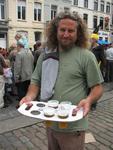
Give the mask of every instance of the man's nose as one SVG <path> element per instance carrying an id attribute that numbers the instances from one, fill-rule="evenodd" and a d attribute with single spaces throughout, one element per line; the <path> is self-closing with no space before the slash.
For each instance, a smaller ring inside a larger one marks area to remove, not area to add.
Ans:
<path id="1" fill-rule="evenodd" d="M 69 36 L 69 33 L 67 29 L 64 33 L 64 36 Z"/>

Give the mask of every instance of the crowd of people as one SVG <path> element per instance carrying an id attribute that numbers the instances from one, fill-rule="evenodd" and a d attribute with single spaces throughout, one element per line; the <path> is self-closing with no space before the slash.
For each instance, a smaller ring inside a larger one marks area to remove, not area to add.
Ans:
<path id="1" fill-rule="evenodd" d="M 94 32 L 91 36 L 90 42 L 91 40 L 91 45 L 90 49 L 94 54 L 95 55 L 98 62 L 98 64 L 100 68 L 102 74 L 105 82 L 109 82 L 112 84 L 110 84 L 111 86 L 109 90 L 113 90 L 113 83 L 112 85 L 113 81 L 113 43 L 107 40 L 103 40 L 101 39 L 100 41 L 99 36 L 96 32 L 96 35 Z"/>
<path id="2" fill-rule="evenodd" d="M 96 107 L 97 100 L 102 96 L 103 90 L 102 84 L 104 81 L 108 82 L 113 81 L 113 52 L 112 43 L 106 46 L 106 45 L 98 43 L 98 35 L 92 34 L 90 41 L 91 46 L 89 49 L 89 40 L 88 31 L 87 27 L 81 17 L 77 13 L 65 12 L 60 12 L 49 24 L 47 30 L 47 40 L 43 47 L 41 42 L 37 41 L 34 46 L 34 50 L 33 52 L 29 49 L 29 45 L 26 37 L 24 37 L 20 34 L 16 34 L 15 38 L 17 43 L 16 44 L 12 51 L 8 54 L 7 58 L 0 54 L 0 87 L 2 91 L 2 95 L 3 97 L 2 102 L 4 102 L 1 107 L 7 106 L 7 101 L 11 102 L 10 98 L 10 94 L 15 94 L 12 87 L 16 86 L 20 106 L 24 103 L 29 103 L 33 100 L 47 101 L 52 99 L 56 99 L 60 102 L 65 101 L 71 101 L 73 105 L 77 105 L 77 109 L 83 108 L 83 113 L 84 117 L 80 120 L 72 123 L 68 123 L 68 127 L 64 129 L 60 129 L 57 122 L 54 122 L 52 126 L 47 128 L 48 146 L 48 150 L 83 150 L 84 148 L 85 132 L 88 127 L 88 121 L 87 116 L 92 106 Z M 74 108 L 73 115 L 76 111 Z"/>
<path id="3" fill-rule="evenodd" d="M 21 35 L 22 34 L 18 33 L 15 36 L 16 44 L 13 44 L 8 51 L 6 49 L 0 48 L 0 81 L 1 96 L 0 103 L 0 108 L 4 107 L 8 107 L 12 102 L 12 95 L 17 95 L 17 99 L 20 100 L 21 100 L 22 97 L 24 97 L 27 91 L 28 87 L 30 83 L 31 76 L 36 65 L 36 62 L 41 52 L 41 43 L 42 42 L 38 41 L 34 44 L 34 50 L 33 52 L 30 50 L 28 41 L 26 37 Z"/>

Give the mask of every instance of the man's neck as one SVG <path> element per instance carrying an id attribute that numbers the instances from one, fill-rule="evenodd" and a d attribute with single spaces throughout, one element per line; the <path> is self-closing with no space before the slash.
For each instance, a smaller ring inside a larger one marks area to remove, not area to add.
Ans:
<path id="1" fill-rule="evenodd" d="M 63 52 L 64 51 L 68 51 L 74 47 L 75 47 L 75 45 L 67 47 L 63 47 L 59 45 L 58 47 L 58 51 Z"/>

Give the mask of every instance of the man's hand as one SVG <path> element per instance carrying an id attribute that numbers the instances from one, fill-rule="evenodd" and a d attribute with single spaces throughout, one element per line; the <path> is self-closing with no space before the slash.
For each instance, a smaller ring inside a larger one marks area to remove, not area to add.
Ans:
<path id="1" fill-rule="evenodd" d="M 22 98 L 19 104 L 19 105 L 23 105 L 21 104 L 25 103 L 27 104 L 30 103 L 30 101 L 32 101 L 31 97 L 27 96 L 26 96 Z"/>
<path id="2" fill-rule="evenodd" d="M 88 112 L 89 113 L 91 107 L 91 103 L 86 99 L 84 99 L 80 101 L 77 107 L 77 109 L 76 107 L 73 111 L 73 114 L 71 115 L 75 115 L 80 108 L 83 108 L 83 115 L 84 117 L 87 116 Z"/>
<path id="3" fill-rule="evenodd" d="M 82 106 L 83 110 L 83 115 L 84 117 L 87 116 L 88 112 L 89 113 L 91 107 L 91 103 L 86 99 L 82 99 L 84 100 L 81 100 L 77 107 L 77 108 L 81 108 Z"/>
<path id="4" fill-rule="evenodd" d="M 84 117 L 89 113 L 92 103 L 96 102 L 98 100 L 100 100 L 98 99 L 102 96 L 103 90 L 103 86 L 100 84 L 98 84 L 96 85 L 92 87 L 91 86 L 91 90 L 89 94 L 86 99 L 82 99 L 79 103 L 77 107 L 77 109 L 80 109 L 82 106 L 83 110 L 83 115 Z"/>

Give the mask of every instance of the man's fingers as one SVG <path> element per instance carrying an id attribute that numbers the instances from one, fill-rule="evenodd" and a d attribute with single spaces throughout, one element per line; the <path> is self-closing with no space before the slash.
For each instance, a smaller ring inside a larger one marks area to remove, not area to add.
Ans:
<path id="1" fill-rule="evenodd" d="M 31 102 L 27 100 L 29 99 L 23 98 L 20 102 L 19 104 L 22 105 L 24 103 L 28 104 L 29 103 Z"/>
<path id="2" fill-rule="evenodd" d="M 90 108 L 88 106 L 87 108 L 85 107 L 83 111 L 83 115 L 84 117 L 87 116 L 90 110 Z"/>
<path id="3" fill-rule="evenodd" d="M 77 106 L 77 107 L 73 109 L 72 114 L 72 116 L 76 116 L 77 112 L 77 111 L 81 108 Z"/>
<path id="4" fill-rule="evenodd" d="M 25 110 L 29 110 L 33 105 L 32 103 L 25 103 L 27 104 L 27 108 L 26 106 Z"/>

